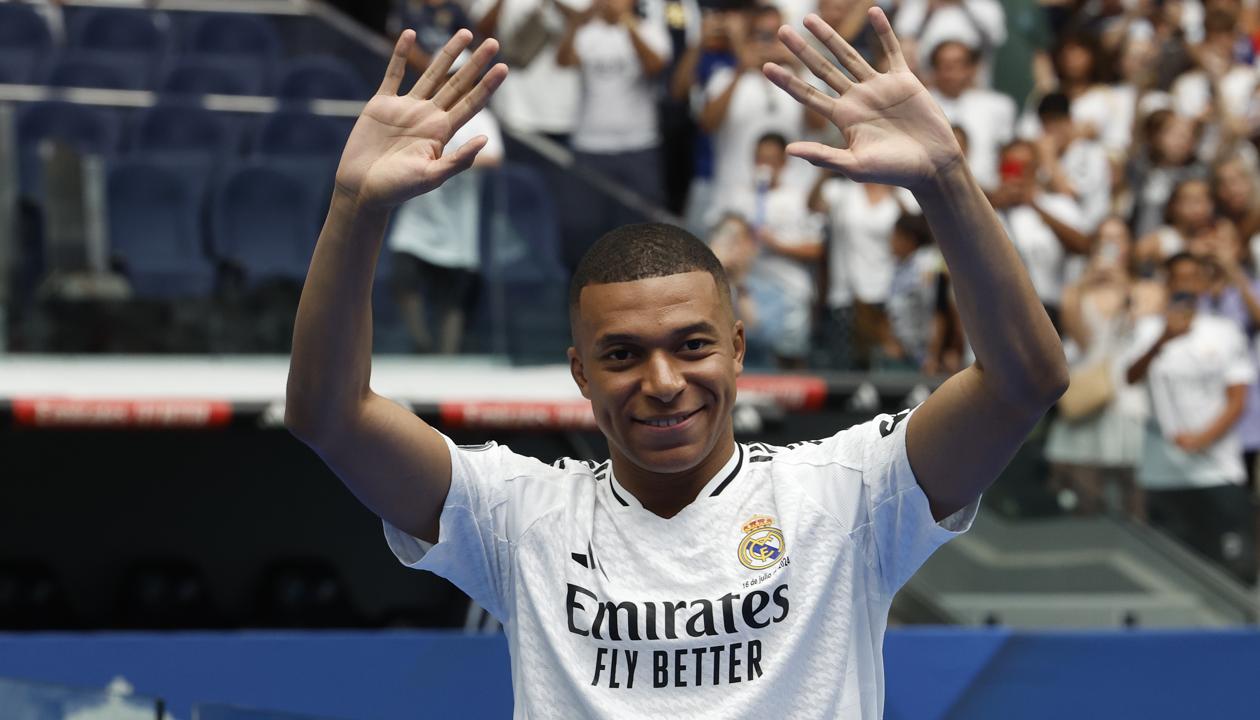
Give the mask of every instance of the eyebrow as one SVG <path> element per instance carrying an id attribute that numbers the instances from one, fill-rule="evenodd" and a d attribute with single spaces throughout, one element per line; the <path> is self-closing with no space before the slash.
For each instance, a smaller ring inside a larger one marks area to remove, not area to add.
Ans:
<path id="1" fill-rule="evenodd" d="M 599 349 L 618 344 L 627 344 L 636 345 L 642 343 L 642 336 L 626 333 L 613 333 L 600 336 L 596 341 L 595 347 Z M 675 337 L 696 334 L 703 334 L 718 335 L 718 330 L 714 325 L 706 321 L 699 321 L 669 332 L 669 337 Z"/>

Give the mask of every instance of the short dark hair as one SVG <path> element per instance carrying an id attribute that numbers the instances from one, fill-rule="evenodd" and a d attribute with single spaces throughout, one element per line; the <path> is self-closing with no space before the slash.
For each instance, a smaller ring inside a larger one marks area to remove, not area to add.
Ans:
<path id="1" fill-rule="evenodd" d="M 923 247 L 933 242 L 933 236 L 926 220 L 921 214 L 903 213 L 894 224 L 894 231 L 902 232 L 912 240 L 916 247 Z"/>
<path id="2" fill-rule="evenodd" d="M 758 147 L 764 143 L 773 143 L 782 151 L 786 151 L 788 143 L 786 137 L 782 134 L 774 132 L 770 132 L 761 136 L 756 143 Z"/>
<path id="3" fill-rule="evenodd" d="M 1193 263 L 1201 268 L 1205 265 L 1202 258 L 1188 251 L 1183 250 L 1175 253 L 1164 260 L 1163 265 L 1165 272 L 1171 273 L 1174 266 L 1183 262 L 1189 262 Z"/>
<path id="4" fill-rule="evenodd" d="M 589 285 L 633 281 L 697 271 L 706 272 L 712 276 L 723 304 L 730 306 L 730 286 L 724 268 L 708 246 L 685 229 L 665 223 L 640 223 L 621 226 L 603 235 L 586 252 L 580 260 L 570 284 L 569 295 L 569 310 L 571 324 L 576 320 L 582 289 Z"/>
<path id="5" fill-rule="evenodd" d="M 1052 119 L 1063 119 L 1070 118 L 1070 112 L 1071 102 L 1067 95 L 1061 92 L 1050 92 L 1043 97 L 1038 104 L 1037 113 L 1039 118 L 1043 120 Z"/>
<path id="6" fill-rule="evenodd" d="M 931 51 L 929 55 L 929 66 L 935 68 L 939 62 L 939 53 L 944 49 L 950 47 L 961 47 L 966 53 L 969 64 L 975 66 L 980 60 L 981 55 L 979 50 L 959 40 L 950 39 L 938 43 Z"/>

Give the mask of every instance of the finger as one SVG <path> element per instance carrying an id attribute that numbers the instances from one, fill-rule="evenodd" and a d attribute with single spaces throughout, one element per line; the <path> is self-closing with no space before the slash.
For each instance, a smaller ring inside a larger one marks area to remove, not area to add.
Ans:
<path id="1" fill-rule="evenodd" d="M 483 109 L 494 92 L 501 84 L 508 74 L 508 67 L 500 62 L 490 69 L 481 79 L 471 92 L 467 93 L 450 111 L 451 128 L 458 128 Z"/>
<path id="2" fill-rule="evenodd" d="M 377 91 L 377 95 L 397 95 L 400 85 L 405 73 L 408 56 L 415 38 L 415 32 L 409 29 L 402 32 L 395 46 L 381 84 Z"/>
<path id="3" fill-rule="evenodd" d="M 472 33 L 465 29 L 460 29 L 450 38 L 442 49 L 432 60 L 430 64 L 408 94 L 409 96 L 419 99 L 426 99 L 432 96 L 434 92 L 446 79 L 449 69 L 457 57 L 471 42 L 473 38 Z"/>
<path id="4" fill-rule="evenodd" d="M 763 74 L 773 83 L 785 91 L 796 101 L 827 118 L 831 117 L 833 99 L 824 94 L 787 70 L 774 63 L 766 63 L 763 67 Z"/>
<path id="5" fill-rule="evenodd" d="M 778 35 L 780 39 L 809 69 L 816 76 L 825 82 L 833 89 L 842 94 L 852 86 L 852 81 L 832 62 L 823 57 L 819 52 L 812 47 L 790 26 L 786 25 L 780 28 Z"/>
<path id="6" fill-rule="evenodd" d="M 882 8 L 876 6 L 868 10 L 868 16 L 889 62 L 889 70 L 894 71 L 908 71 L 908 66 L 905 59 L 898 39 L 891 26 L 890 22 Z"/>
<path id="7" fill-rule="evenodd" d="M 493 39 L 486 39 L 474 52 L 471 58 L 445 84 L 441 86 L 433 97 L 434 104 L 443 109 L 450 109 L 474 86 L 498 51 L 498 42 Z"/>
<path id="8" fill-rule="evenodd" d="M 485 135 L 478 135 L 462 145 L 452 153 L 446 154 L 439 160 L 439 185 L 451 177 L 471 167 L 476 158 L 477 153 L 484 148 L 489 138 Z"/>
<path id="9" fill-rule="evenodd" d="M 815 14 L 812 13 L 806 16 L 804 23 L 807 29 L 833 53 L 841 65 L 859 82 L 875 75 L 877 73 L 856 50 L 828 24 Z"/>
<path id="10" fill-rule="evenodd" d="M 787 153 L 792 156 L 801 158 L 816 166 L 834 170 L 852 178 L 852 174 L 858 170 L 855 158 L 850 150 L 837 148 L 814 142 L 792 142 L 787 147 Z"/>

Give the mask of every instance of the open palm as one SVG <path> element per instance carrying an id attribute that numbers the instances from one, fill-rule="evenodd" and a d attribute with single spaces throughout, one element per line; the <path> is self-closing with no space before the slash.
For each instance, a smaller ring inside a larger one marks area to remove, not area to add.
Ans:
<path id="1" fill-rule="evenodd" d="M 445 156 L 442 151 L 456 130 L 482 109 L 508 72 L 506 66 L 497 64 L 482 76 L 482 72 L 498 50 L 497 42 L 491 39 L 482 43 L 460 70 L 448 79 L 447 74 L 455 59 L 472 42 L 472 34 L 466 30 L 456 32 L 407 94 L 398 95 L 415 32 L 408 30 L 401 34 L 379 90 L 364 108 L 347 141 L 336 174 L 337 187 L 365 206 L 391 207 L 436 188 L 453 175 L 469 167 L 487 139 L 479 135 Z"/>
<path id="2" fill-rule="evenodd" d="M 803 38 L 787 25 L 780 29 L 779 38 L 819 78 L 838 93 L 837 97 L 828 96 L 777 64 L 769 63 L 762 69 L 766 76 L 800 103 L 829 119 L 844 133 L 847 148 L 835 148 L 815 142 L 792 142 L 787 151 L 816 165 L 830 168 L 858 181 L 897 185 L 913 189 L 962 159 L 962 153 L 948 121 L 921 82 L 909 71 L 896 37 L 883 11 L 872 7 L 869 16 L 888 59 L 888 72 L 878 72 L 844 39 L 816 15 L 808 15 L 804 24 L 836 57 L 853 79 L 807 44 Z"/>

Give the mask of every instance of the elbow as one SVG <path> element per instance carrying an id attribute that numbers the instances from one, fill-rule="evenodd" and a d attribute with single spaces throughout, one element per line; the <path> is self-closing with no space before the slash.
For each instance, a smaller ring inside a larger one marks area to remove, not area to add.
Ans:
<path id="1" fill-rule="evenodd" d="M 1053 361 L 1043 368 L 1030 391 L 1032 401 L 1043 407 L 1048 408 L 1054 406 L 1067 390 L 1070 383 L 1070 373 L 1063 353 L 1059 351 Z"/>

